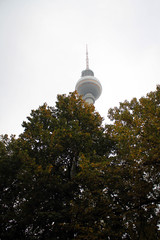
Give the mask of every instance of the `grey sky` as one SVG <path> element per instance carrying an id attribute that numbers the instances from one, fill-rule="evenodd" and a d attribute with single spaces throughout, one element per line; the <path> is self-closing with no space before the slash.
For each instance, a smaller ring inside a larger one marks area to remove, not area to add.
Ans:
<path id="1" fill-rule="evenodd" d="M 110 107 L 118 106 L 119 102 L 137 97 L 145 96 L 147 92 L 154 91 L 160 82 L 160 0 L 154 0 L 58 0 L 0 0 L 0 134 L 18 134 L 23 131 L 21 124 L 31 112 L 31 109 L 36 109 L 45 102 L 54 107 L 57 94 L 69 93 L 70 91 L 74 91 L 75 85 L 80 77 L 81 71 L 85 69 L 85 45 L 88 44 L 89 50 L 89 64 L 95 75 L 101 82 L 103 89 L 102 95 L 97 101 L 95 105 L 97 109 L 107 122 L 107 112 Z"/>

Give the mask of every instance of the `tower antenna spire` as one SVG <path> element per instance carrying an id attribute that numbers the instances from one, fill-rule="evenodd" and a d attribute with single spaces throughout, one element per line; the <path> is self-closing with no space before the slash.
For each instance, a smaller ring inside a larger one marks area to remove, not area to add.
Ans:
<path id="1" fill-rule="evenodd" d="M 89 64 L 88 51 L 88 45 L 86 43 L 86 69 L 89 69 Z"/>

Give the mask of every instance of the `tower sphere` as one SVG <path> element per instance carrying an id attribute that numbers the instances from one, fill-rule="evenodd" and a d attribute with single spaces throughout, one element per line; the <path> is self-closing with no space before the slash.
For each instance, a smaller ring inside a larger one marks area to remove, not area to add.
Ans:
<path id="1" fill-rule="evenodd" d="M 86 49 L 86 70 L 83 70 L 81 76 L 81 77 L 78 81 L 75 88 L 80 96 L 81 94 L 82 96 L 82 98 L 87 102 L 90 104 L 94 104 L 96 99 L 97 100 L 100 96 L 102 91 L 102 87 L 100 82 L 99 81 L 94 75 L 93 71 L 89 69 L 88 58 L 88 52 Z"/>

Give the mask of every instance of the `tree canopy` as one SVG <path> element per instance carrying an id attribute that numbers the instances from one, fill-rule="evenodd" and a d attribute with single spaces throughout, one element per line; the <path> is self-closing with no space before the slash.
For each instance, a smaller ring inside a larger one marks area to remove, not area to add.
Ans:
<path id="1" fill-rule="evenodd" d="M 0 220 L 0 240 L 21 239 L 33 240 L 46 239 L 84 239 L 88 240 L 101 239 L 113 240 L 117 239 L 152 240 L 159 239 L 159 235 L 160 173 L 160 87 L 157 85 L 157 89 L 139 100 L 135 99 L 120 104 L 119 108 L 109 109 L 109 118 L 114 122 L 105 126 L 102 123 L 102 118 L 95 110 L 94 106 L 84 102 L 80 96 L 75 92 L 65 95 L 58 95 L 55 107 L 51 107 L 46 104 L 31 112 L 30 116 L 23 123 L 24 131 L 18 138 L 1 136 L 0 147 L 0 207 L 1 211 Z"/>
<path id="2" fill-rule="evenodd" d="M 126 101 L 124 103 L 120 103 L 120 107 L 108 110 L 110 119 L 115 121 L 112 127 L 111 135 L 116 141 L 117 154 L 113 163 L 119 163 L 120 170 L 120 174 L 124 181 L 120 181 L 117 188 L 120 188 L 119 184 L 123 184 L 123 189 L 120 193 L 126 212 L 125 216 L 128 227 L 128 234 L 133 237 L 130 239 L 158 239 L 157 227 L 159 222 L 160 183 L 160 86 L 157 86 L 156 92 L 150 92 L 146 97 L 142 97 L 139 101 L 134 98 L 130 102 Z M 127 198 L 124 196 L 127 195 Z"/>

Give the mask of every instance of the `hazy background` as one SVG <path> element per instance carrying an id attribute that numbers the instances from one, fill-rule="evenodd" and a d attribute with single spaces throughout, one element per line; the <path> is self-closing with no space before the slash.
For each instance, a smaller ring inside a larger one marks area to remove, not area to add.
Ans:
<path id="1" fill-rule="evenodd" d="M 81 71 L 85 69 L 85 47 L 87 42 L 89 50 L 89 67 L 93 70 L 95 75 L 101 82 L 103 89 L 102 95 L 97 101 L 95 105 L 97 110 L 105 119 L 107 123 L 107 113 L 109 108 L 116 106 L 125 99 L 130 100 L 134 97 L 139 98 L 147 93 L 156 89 L 156 85 L 160 83 L 160 0 L 41 0 L 0 0 L 0 134 L 18 134 L 23 131 L 21 124 L 31 112 L 31 109 L 36 109 L 45 102 L 49 105 L 54 106 L 57 94 L 67 93 L 74 91 L 76 83 L 80 77 Z"/>

